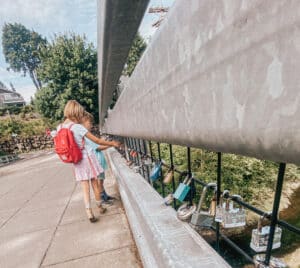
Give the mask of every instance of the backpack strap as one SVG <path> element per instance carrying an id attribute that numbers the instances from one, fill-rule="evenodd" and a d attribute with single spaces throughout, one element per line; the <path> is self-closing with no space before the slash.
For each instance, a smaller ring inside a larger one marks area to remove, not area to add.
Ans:
<path id="1" fill-rule="evenodd" d="M 84 136 L 82 139 L 82 146 L 78 149 L 83 150 L 84 148 L 85 143 L 84 140 Z M 75 123 L 71 123 L 69 127 L 68 128 L 71 132 L 71 128 L 74 124 Z"/>

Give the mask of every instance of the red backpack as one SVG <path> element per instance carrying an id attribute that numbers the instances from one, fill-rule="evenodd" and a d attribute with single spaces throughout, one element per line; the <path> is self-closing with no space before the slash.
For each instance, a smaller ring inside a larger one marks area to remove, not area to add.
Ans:
<path id="1" fill-rule="evenodd" d="M 54 138 L 55 150 L 58 155 L 63 162 L 68 163 L 78 163 L 82 158 L 82 154 L 81 149 L 83 148 L 80 149 L 75 141 L 71 127 L 74 125 L 72 124 L 67 128 L 60 128 L 57 134 Z"/>

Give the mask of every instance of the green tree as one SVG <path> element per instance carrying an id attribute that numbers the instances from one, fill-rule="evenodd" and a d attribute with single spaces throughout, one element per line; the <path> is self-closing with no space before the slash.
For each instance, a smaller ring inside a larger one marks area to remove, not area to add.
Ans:
<path id="1" fill-rule="evenodd" d="M 123 73 L 124 75 L 131 76 L 131 75 L 135 68 L 139 60 L 147 46 L 146 42 L 145 41 L 142 36 L 138 33 L 134 39 L 133 43 L 128 55 L 127 61 L 124 68 Z"/>
<path id="2" fill-rule="evenodd" d="M 41 90 L 36 93 L 34 102 L 37 109 L 43 116 L 56 120 L 62 119 L 64 106 L 68 100 L 75 99 L 83 105 L 87 111 L 91 112 L 98 121 L 98 90 L 97 67 L 97 55 L 95 47 L 91 43 L 87 43 L 86 38 L 72 33 L 56 36 L 53 41 L 47 44 L 41 51 L 41 58 L 42 62 L 38 70 L 38 74 L 44 84 Z"/>
<path id="3" fill-rule="evenodd" d="M 3 89 L 7 89 L 7 87 L 1 80 L 0 82 L 0 88 Z"/>
<path id="4" fill-rule="evenodd" d="M 38 91 L 41 87 L 41 83 L 38 77 L 36 72 L 37 68 L 41 62 L 39 55 L 39 51 L 42 46 L 46 45 L 47 41 L 41 35 L 34 31 L 27 28 L 21 24 L 17 23 L 8 23 L 3 26 L 2 33 L 2 43 L 4 56 L 6 61 L 10 66 L 8 69 L 17 72 L 22 72 L 24 76 L 28 73 L 36 88 Z"/>

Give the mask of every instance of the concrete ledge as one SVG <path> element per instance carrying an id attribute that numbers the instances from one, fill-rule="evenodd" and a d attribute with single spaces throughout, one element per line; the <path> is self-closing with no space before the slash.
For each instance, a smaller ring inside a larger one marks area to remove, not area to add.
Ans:
<path id="1" fill-rule="evenodd" d="M 108 149 L 107 154 L 112 171 L 115 176 L 119 186 L 119 189 L 126 212 L 144 267 L 160 267 L 164 268 L 169 267 L 189 267 L 214 268 L 230 267 L 210 246 L 204 239 L 200 236 L 187 224 L 177 219 L 175 211 L 171 208 L 164 205 L 161 196 L 138 174 L 133 172 L 125 163 L 125 161 L 115 149 Z"/>

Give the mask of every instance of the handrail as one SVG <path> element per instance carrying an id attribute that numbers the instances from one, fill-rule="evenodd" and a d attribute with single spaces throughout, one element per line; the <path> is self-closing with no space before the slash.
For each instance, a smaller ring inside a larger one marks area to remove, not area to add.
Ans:
<path id="1" fill-rule="evenodd" d="M 278 225 L 300 236 L 300 228 L 297 227 L 290 224 L 285 221 L 278 219 L 278 213 L 284 175 L 285 169 L 285 163 L 280 163 L 279 167 L 277 183 L 273 205 L 273 210 L 269 213 L 262 210 L 238 198 L 234 195 L 227 193 L 224 197 L 229 198 L 234 202 L 242 206 L 260 216 L 264 216 L 271 221 L 268 245 L 266 253 L 265 264 L 268 265 L 271 257 L 273 238 L 276 225 Z M 170 165 L 161 159 L 160 144 L 157 142 L 158 158 L 154 158 L 151 140 L 149 143 L 150 154 L 145 150 L 142 151 L 140 147 L 141 142 L 137 143 L 133 141 L 137 139 L 129 138 L 125 138 L 125 143 L 129 151 L 136 151 L 140 157 L 136 158 L 129 156 L 130 160 L 135 162 L 138 165 L 143 167 L 143 163 L 141 163 L 141 159 L 146 157 L 154 161 L 160 161 L 165 168 L 173 168 L 173 170 L 181 176 L 188 174 L 190 174 L 192 177 L 192 183 L 199 184 L 204 187 L 208 184 L 200 179 L 192 176 L 191 166 L 190 148 L 187 146 L 187 152 L 188 170 L 182 171 L 175 168 L 173 161 L 173 156 L 172 145 L 169 143 L 170 161 Z M 213 226 L 212 230 L 216 232 L 217 251 L 219 251 L 219 246 L 220 238 L 222 238 L 225 242 L 242 255 L 250 262 L 254 263 L 253 258 L 232 241 L 225 235 L 220 232 L 219 227 L 219 223 L 217 223 L 215 229 Z M 221 153 L 217 153 L 218 157 L 217 176 L 217 203 L 219 204 L 220 200 L 221 190 Z M 175 188 L 175 181 L 173 176 L 172 183 L 173 191 Z M 176 210 L 176 200 L 173 205 Z M 192 198 L 190 194 L 190 203 Z M 163 195 L 164 197 L 164 190 Z"/>

